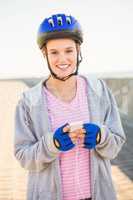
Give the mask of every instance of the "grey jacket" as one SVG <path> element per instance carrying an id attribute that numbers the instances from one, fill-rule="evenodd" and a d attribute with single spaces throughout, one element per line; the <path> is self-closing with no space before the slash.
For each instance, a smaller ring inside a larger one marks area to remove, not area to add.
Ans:
<path id="1" fill-rule="evenodd" d="M 52 134 L 48 115 L 47 104 L 42 93 L 43 82 L 45 79 L 38 84 L 34 87 L 24 92 L 16 108 L 15 123 L 15 131 L 14 152 L 16 159 L 20 162 L 21 166 L 29 171 L 28 182 L 27 200 L 62 200 L 61 183 L 59 164 L 58 156 L 60 152 L 56 148 L 53 143 L 53 132 Z M 90 121 L 99 125 L 100 126 L 104 125 L 105 130 L 108 134 L 104 142 L 97 145 L 95 150 L 91 150 L 91 170 L 92 200 L 116 200 L 116 195 L 112 181 L 111 174 L 111 169 L 110 160 L 116 157 L 120 150 L 126 139 L 124 134 L 119 115 L 117 106 L 114 98 L 110 91 L 103 80 L 97 79 L 90 79 L 85 76 L 81 76 L 87 81 L 88 87 L 88 103 L 90 114 Z"/>

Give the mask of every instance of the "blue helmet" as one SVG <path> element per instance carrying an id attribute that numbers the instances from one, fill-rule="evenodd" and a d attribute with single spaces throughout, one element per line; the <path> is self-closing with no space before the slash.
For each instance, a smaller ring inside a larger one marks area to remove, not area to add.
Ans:
<path id="1" fill-rule="evenodd" d="M 75 18 L 70 15 L 68 16 L 64 14 L 55 14 L 48 18 L 45 18 L 41 24 L 40 24 L 37 36 L 37 42 L 39 46 L 40 49 L 45 45 L 47 41 L 51 39 L 64 38 L 70 38 L 74 40 L 78 43 L 81 44 L 83 41 L 83 36 L 80 24 L 79 23 Z"/>

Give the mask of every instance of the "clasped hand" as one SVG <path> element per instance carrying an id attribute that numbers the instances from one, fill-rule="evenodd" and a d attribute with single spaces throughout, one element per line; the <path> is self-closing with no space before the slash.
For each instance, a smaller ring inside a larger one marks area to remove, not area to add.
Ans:
<path id="1" fill-rule="evenodd" d="M 89 123 L 85 123 L 87 124 L 83 124 L 83 128 L 77 129 L 71 132 L 69 124 L 66 124 L 56 130 L 53 137 L 55 146 L 60 150 L 63 151 L 67 151 L 73 148 L 77 142 L 79 140 L 84 142 L 79 144 L 81 145 L 80 146 L 88 149 L 92 149 L 100 142 L 101 138 L 101 132 L 99 126 L 98 126 L 95 124 Z"/>

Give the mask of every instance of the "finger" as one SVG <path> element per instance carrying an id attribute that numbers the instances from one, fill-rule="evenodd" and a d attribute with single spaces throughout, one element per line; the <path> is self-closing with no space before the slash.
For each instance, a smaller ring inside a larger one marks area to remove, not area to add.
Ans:
<path id="1" fill-rule="evenodd" d="M 67 126 L 66 126 L 63 128 L 63 132 L 69 132 L 70 130 L 70 128 L 68 124 Z"/>
<path id="2" fill-rule="evenodd" d="M 84 134 L 80 134 L 79 133 L 78 138 L 82 139 L 86 136 Z"/>
<path id="3" fill-rule="evenodd" d="M 86 132 L 85 129 L 81 128 L 79 129 L 77 129 L 78 134 L 84 134 Z"/>
<path id="4" fill-rule="evenodd" d="M 79 135 L 75 132 L 70 132 L 69 135 L 71 138 L 77 138 L 78 136 Z"/>
<path id="5" fill-rule="evenodd" d="M 83 130 L 80 130 L 80 133 L 78 134 L 79 138 L 84 138 L 85 136 L 85 134 Z"/>
<path id="6" fill-rule="evenodd" d="M 83 129 L 81 128 L 77 129 L 74 131 L 78 134 L 83 133 Z"/>
<path id="7" fill-rule="evenodd" d="M 77 139 L 71 139 L 74 144 L 78 143 L 77 142 Z"/>
<path id="8" fill-rule="evenodd" d="M 71 132 L 68 134 L 72 137 L 74 137 L 78 134 L 75 132 Z"/>

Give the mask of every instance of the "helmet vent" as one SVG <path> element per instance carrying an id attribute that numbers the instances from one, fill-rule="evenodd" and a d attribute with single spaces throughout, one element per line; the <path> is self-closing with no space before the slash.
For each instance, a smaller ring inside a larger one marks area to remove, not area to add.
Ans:
<path id="1" fill-rule="evenodd" d="M 48 22 L 52 28 L 53 26 L 54 28 L 54 24 L 53 19 L 49 19 Z"/>
<path id="2" fill-rule="evenodd" d="M 67 24 L 71 24 L 71 20 L 69 16 L 67 16 L 66 19 Z"/>
<path id="3" fill-rule="evenodd" d="M 57 17 L 58 24 L 60 27 L 63 23 L 62 22 L 62 18 L 61 17 Z"/>

